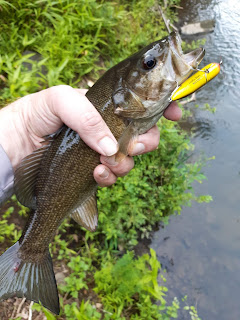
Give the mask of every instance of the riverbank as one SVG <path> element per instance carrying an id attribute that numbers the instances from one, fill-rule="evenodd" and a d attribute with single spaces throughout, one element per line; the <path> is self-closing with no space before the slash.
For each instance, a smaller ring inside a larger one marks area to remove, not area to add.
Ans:
<path id="1" fill-rule="evenodd" d="M 182 205 L 190 205 L 191 201 L 207 202 L 212 199 L 207 196 L 196 196 L 192 187 L 193 181 L 202 181 L 205 177 L 201 174 L 202 162 L 187 163 L 186 159 L 193 148 L 186 134 L 173 122 L 163 120 L 160 125 L 161 137 L 159 149 L 149 155 L 137 157 L 135 169 L 126 177 L 119 179 L 115 187 L 102 189 L 98 191 L 99 227 L 95 233 L 90 233 L 68 219 L 63 223 L 51 246 L 51 251 L 60 292 L 61 314 L 56 318 L 45 309 L 36 304 L 29 309 L 29 303 L 16 299 L 2 303 L 2 320 L 25 318 L 34 308 L 34 319 L 94 319 L 114 320 L 127 319 L 161 319 L 168 320 L 177 316 L 180 303 L 175 298 L 166 304 L 167 288 L 163 279 L 157 284 L 157 276 L 160 269 L 160 265 L 153 250 L 148 254 L 135 258 L 133 248 L 137 245 L 139 237 L 148 238 L 153 228 L 158 222 L 167 223 L 169 215 L 181 212 Z M 151 41 L 163 37 L 166 33 L 165 27 L 159 16 L 155 1 L 146 2 L 142 0 L 128 5 L 124 2 L 99 4 L 96 0 L 85 4 L 71 0 L 67 7 L 65 2 L 42 2 L 41 6 L 24 2 L 13 1 L 4 7 L 0 13 L 3 29 L 3 40 L 0 44 L 1 52 L 5 52 L 1 62 L 1 103 L 5 104 L 10 100 L 44 88 L 49 86 L 63 83 L 78 86 L 85 76 L 93 80 L 104 70 L 147 44 L 151 33 Z M 27 212 L 23 207 L 16 205 L 16 198 L 1 211 L 1 235 L 2 251 L 9 245 L 18 239 L 22 225 L 26 218 Z M 27 50 L 41 54 L 42 60 L 34 61 L 24 54 Z M 168 9 L 168 13 L 173 20 L 175 13 Z M 26 68 L 25 62 L 32 64 L 32 68 Z M 194 308 L 189 311 L 195 313 Z M 43 66 L 46 72 L 42 73 Z"/>

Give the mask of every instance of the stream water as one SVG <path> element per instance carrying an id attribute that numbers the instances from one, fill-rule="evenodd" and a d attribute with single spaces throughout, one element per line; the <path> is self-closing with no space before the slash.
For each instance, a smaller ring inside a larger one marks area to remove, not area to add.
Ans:
<path id="1" fill-rule="evenodd" d="M 180 11 L 180 20 L 189 23 L 215 18 L 216 24 L 214 32 L 206 36 L 206 45 L 205 43 L 206 55 L 200 66 L 222 59 L 223 63 L 221 74 L 197 93 L 197 104 L 202 107 L 207 102 L 218 111 L 213 115 L 197 108 L 189 124 L 195 132 L 193 142 L 197 148 L 193 157 L 202 152 L 208 157 L 216 156 L 215 160 L 210 161 L 203 170 L 208 179 L 201 184 L 194 185 L 197 194 L 210 194 L 214 200 L 208 204 L 193 204 L 191 208 L 184 208 L 180 216 L 172 217 L 168 226 L 155 232 L 151 246 L 156 251 L 163 268 L 167 270 L 165 274 L 170 298 L 177 297 L 181 299 L 184 294 L 188 296 L 188 303 L 196 306 L 200 317 L 205 320 L 240 320 L 240 314 L 240 155 L 240 147 L 239 143 L 240 129 L 240 0 L 194 0 L 190 1 L 182 1 L 181 5 L 184 9 Z M 189 315 L 182 315 L 178 319 L 189 319 Z"/>

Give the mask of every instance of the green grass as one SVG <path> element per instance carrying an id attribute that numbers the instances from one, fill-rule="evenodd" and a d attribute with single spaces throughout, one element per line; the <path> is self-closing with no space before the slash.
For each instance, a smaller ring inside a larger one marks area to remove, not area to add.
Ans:
<path id="1" fill-rule="evenodd" d="M 112 2 L 91 0 L 87 1 L 83 0 L 52 1 L 42 0 L 29 2 L 25 0 L 19 1 L 12 0 L 7 6 L 7 2 L 2 3 L 2 9 L 0 13 L 1 24 L 0 29 L 0 50 L 1 54 L 0 63 L 1 74 L 4 78 L 3 88 L 0 93 L 2 102 L 16 98 L 43 88 L 64 83 L 70 85 L 77 86 L 84 76 L 90 74 L 94 80 L 99 76 L 99 72 L 109 67 L 130 55 L 140 47 L 145 45 L 151 40 L 159 38 L 166 33 L 154 0 L 146 2 L 142 1 L 133 1 L 129 2 L 119 1 Z"/>
<path id="2" fill-rule="evenodd" d="M 129 175 L 119 179 L 116 185 L 110 188 L 100 189 L 98 195 L 99 219 L 99 227 L 95 233 L 91 233 L 76 225 L 73 221 L 67 220 L 63 223 L 51 246 L 55 267 L 61 270 L 63 262 L 67 269 L 67 276 L 64 283 L 60 285 L 61 314 L 58 318 L 40 306 L 35 304 L 34 309 L 45 314 L 48 320 L 56 319 L 83 320 L 97 319 L 168 320 L 177 318 L 179 309 L 184 309 L 192 320 L 199 319 L 194 307 L 189 307 L 175 298 L 169 306 L 166 302 L 167 289 L 164 278 L 158 283 L 159 273 L 163 273 L 154 251 L 140 257 L 135 257 L 132 250 L 141 238 L 149 238 L 154 226 L 160 222 L 167 223 L 169 215 L 181 212 L 182 205 L 191 205 L 191 201 L 208 202 L 212 198 L 208 196 L 196 196 L 191 186 L 194 181 L 202 181 L 205 177 L 201 174 L 202 162 L 187 163 L 188 157 L 193 148 L 186 134 L 173 122 L 162 120 L 160 124 L 161 138 L 159 149 L 147 155 L 136 157 L 136 165 Z M 95 81 L 105 70 L 149 43 L 166 35 L 167 33 L 157 7 L 159 3 L 154 0 L 125 1 L 69 0 L 6 1 L 0 0 L 0 104 L 4 106 L 11 101 L 27 94 L 58 84 L 67 84 L 76 87 L 86 86 L 88 78 Z M 8 208 L 2 213 L 0 223 L 0 242 L 3 246 L 15 241 L 20 236 L 20 231 L 12 221 L 13 217 L 21 219 L 28 213 L 22 206 L 18 207 L 14 197 Z M 177 0 L 169 0 L 165 14 L 173 20 L 177 17 L 172 6 L 180 2 Z"/>

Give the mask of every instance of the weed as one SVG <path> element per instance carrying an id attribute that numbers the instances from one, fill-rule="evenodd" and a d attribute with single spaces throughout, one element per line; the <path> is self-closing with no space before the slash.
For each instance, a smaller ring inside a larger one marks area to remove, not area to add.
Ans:
<path id="1" fill-rule="evenodd" d="M 169 320 L 177 317 L 180 304 L 175 298 L 170 306 L 165 303 L 167 288 L 158 282 L 160 265 L 153 250 L 150 255 L 144 255 L 136 259 L 131 251 L 120 257 L 127 250 L 132 250 L 140 237 L 150 237 L 153 226 L 160 222 L 167 222 L 169 214 L 180 213 L 182 205 L 191 205 L 191 201 L 208 202 L 212 198 L 208 196 L 195 196 L 192 186 L 193 181 L 201 182 L 205 178 L 201 173 L 202 162 L 190 163 L 186 162 L 193 148 L 186 134 L 174 123 L 162 120 L 160 124 L 161 138 L 159 149 L 147 155 L 137 157 L 135 169 L 126 177 L 119 179 L 114 187 L 101 189 L 98 194 L 99 218 L 99 227 L 96 233 L 91 233 L 75 225 L 67 219 L 62 225 L 51 246 L 51 252 L 55 258 L 55 267 L 64 262 L 68 265 L 69 273 L 63 284 L 59 286 L 61 307 L 60 319 L 83 320 L 98 319 Z M 95 80 L 108 68 L 130 55 L 151 41 L 157 40 L 167 34 L 158 10 L 158 2 L 154 0 L 146 1 L 142 0 L 136 1 L 116 0 L 115 2 L 91 0 L 40 0 L 34 1 L 20 0 L 0 1 L 0 102 L 2 106 L 24 95 L 55 85 L 64 83 L 77 87 L 83 84 L 86 77 Z M 21 219 L 28 214 L 24 206 L 16 207 L 16 201 L 3 213 L 0 222 L 0 242 L 16 241 L 20 235 L 14 223 L 8 223 L 17 210 Z M 175 11 L 171 9 L 179 0 L 168 0 L 166 14 L 173 21 L 176 17 Z M 33 309 L 43 312 L 48 320 L 58 319 L 44 308 L 35 304 Z M 198 319 L 196 311 L 193 307 L 189 307 L 191 319 Z"/>

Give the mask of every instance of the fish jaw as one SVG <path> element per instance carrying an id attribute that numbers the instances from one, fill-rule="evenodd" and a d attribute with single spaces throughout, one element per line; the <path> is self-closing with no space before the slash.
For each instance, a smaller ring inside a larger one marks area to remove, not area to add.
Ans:
<path id="1" fill-rule="evenodd" d="M 170 54 L 172 62 L 170 64 L 170 68 L 168 68 L 168 71 L 171 76 L 171 79 L 176 81 L 178 85 L 184 82 L 190 75 L 198 66 L 202 60 L 205 54 L 204 48 L 198 48 L 186 54 L 183 54 L 180 35 L 176 32 L 172 32 L 169 36 L 169 40 Z"/>
<path id="2" fill-rule="evenodd" d="M 203 48 L 198 48 L 188 53 L 183 55 L 183 58 L 189 66 L 190 66 L 194 69 L 196 69 L 202 60 L 205 54 L 205 49 Z"/>

